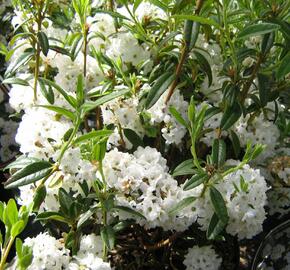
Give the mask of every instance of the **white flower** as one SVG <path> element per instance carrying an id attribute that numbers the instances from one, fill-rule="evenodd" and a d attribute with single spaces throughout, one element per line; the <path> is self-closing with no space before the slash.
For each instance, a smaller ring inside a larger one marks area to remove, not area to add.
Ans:
<path id="1" fill-rule="evenodd" d="M 262 230 L 262 224 L 266 217 L 265 209 L 264 208 L 267 202 L 266 193 L 268 188 L 265 180 L 258 170 L 253 169 L 248 165 L 244 165 L 241 169 L 224 177 L 215 187 L 222 195 L 227 207 L 229 217 L 229 221 L 226 230 L 229 234 L 238 235 L 239 239 L 247 238 L 251 238 Z M 213 212 L 213 208 L 210 199 L 209 192 L 208 189 L 203 198 L 199 196 L 204 185 L 201 185 L 191 191 L 192 196 L 195 196 L 199 197 L 194 203 L 193 205 L 197 212 L 198 218 L 198 222 L 205 231 L 207 229 Z M 240 163 L 236 161 L 228 161 L 227 165 L 237 165 Z"/>
<path id="2" fill-rule="evenodd" d="M 42 158 L 46 159 L 51 157 L 54 154 L 55 150 L 61 146 L 63 137 L 67 130 L 72 127 L 72 123 L 64 118 L 56 119 L 56 113 L 43 108 L 37 108 L 27 109 L 25 114 L 23 115 L 22 120 L 20 124 L 15 138 L 16 142 L 20 145 L 20 151 L 25 154 L 42 159 Z"/>
<path id="3" fill-rule="evenodd" d="M 168 173 L 168 169 L 166 165 L 166 161 L 156 149 L 149 147 L 144 148 L 140 147 L 133 154 L 123 153 L 115 149 L 107 153 L 103 162 L 105 178 L 108 184 L 117 190 L 116 200 L 119 205 L 123 205 L 131 208 L 139 212 L 145 216 L 146 220 L 133 216 L 125 212 L 119 211 L 118 214 L 121 219 L 135 218 L 138 223 L 148 228 L 153 228 L 159 226 L 167 230 L 176 230 L 181 231 L 187 229 L 196 219 L 195 213 L 189 208 L 179 212 L 176 216 L 169 216 L 168 213 L 177 202 L 185 197 L 187 193 L 183 191 L 182 187 L 179 187 L 177 181 L 172 178 Z"/>
<path id="4" fill-rule="evenodd" d="M 201 247 L 195 246 L 194 247 L 189 249 L 187 254 L 183 263 L 186 267 L 186 270 L 217 270 L 221 267 L 222 260 L 216 253 L 214 249 L 210 246 L 205 246 Z"/>
<path id="5" fill-rule="evenodd" d="M 164 127 L 161 129 L 162 135 L 166 141 L 166 144 L 174 144 L 179 145 L 181 142 L 187 131 L 185 127 L 180 124 L 170 112 L 169 109 L 172 105 L 182 116 L 185 120 L 187 118 L 187 114 L 188 102 L 184 100 L 184 99 L 179 90 L 175 90 L 168 103 L 165 105 L 165 101 L 168 94 L 168 89 L 159 99 L 148 111 L 151 116 L 151 121 L 152 125 L 161 124 L 159 123 L 164 123 Z"/>
<path id="6" fill-rule="evenodd" d="M 25 238 L 24 245 L 31 247 L 33 252 L 33 257 L 31 265 L 26 270 L 60 270 L 64 269 L 68 266 L 69 260 L 69 250 L 65 248 L 63 243 L 51 236 L 46 233 L 41 233 L 34 238 Z"/>

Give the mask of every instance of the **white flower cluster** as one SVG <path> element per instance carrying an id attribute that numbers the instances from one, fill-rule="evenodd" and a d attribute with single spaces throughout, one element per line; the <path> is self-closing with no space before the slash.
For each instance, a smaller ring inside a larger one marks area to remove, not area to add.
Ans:
<path id="1" fill-rule="evenodd" d="M 226 230 L 229 234 L 236 235 L 241 239 L 246 238 L 251 238 L 262 230 L 262 224 L 266 217 L 265 209 L 266 201 L 267 203 L 266 192 L 268 188 L 265 180 L 258 170 L 253 169 L 248 165 L 244 165 L 241 169 L 226 176 L 217 184 L 215 186 L 223 196 L 228 210 L 229 220 Z M 196 213 L 198 217 L 197 221 L 205 231 L 208 228 L 211 217 L 213 213 L 213 207 L 210 200 L 209 190 L 208 189 L 202 198 L 200 194 L 204 185 L 201 185 L 191 191 L 193 195 L 199 197 L 194 203 L 193 205 L 196 209 Z M 230 160 L 226 163 L 229 165 L 239 165 L 237 161 Z"/>
<path id="2" fill-rule="evenodd" d="M 87 235 L 83 236 L 80 242 L 80 248 L 77 254 L 69 264 L 67 268 L 69 270 L 81 270 L 79 269 L 86 270 L 111 270 L 110 264 L 105 262 L 101 259 L 102 253 L 102 241 L 101 237 L 94 234 L 89 234 L 91 235 Z"/>
<path id="3" fill-rule="evenodd" d="M 110 264 L 105 262 L 101 258 L 101 246 L 102 242 L 101 237 L 97 236 L 93 234 L 82 236 L 80 243 L 80 248 L 76 256 L 71 257 L 69 250 L 65 248 L 63 240 L 59 240 L 51 236 L 47 233 L 41 233 L 34 238 L 25 238 L 24 245 L 32 248 L 32 253 L 33 255 L 31 264 L 28 266 L 27 270 L 61 270 L 65 269 L 72 270 L 111 270 Z M 7 269 L 10 270 L 14 270 L 16 265 L 13 265 Z"/>
<path id="4" fill-rule="evenodd" d="M 90 186 L 91 188 L 92 182 L 95 178 L 96 172 L 96 168 L 91 162 L 82 159 L 80 149 L 78 148 L 69 148 L 65 153 L 59 165 L 59 171 L 55 172 L 45 183 L 47 191 L 46 197 L 40 208 L 40 212 L 45 211 L 58 211 L 60 206 L 57 198 L 59 189 L 61 187 L 65 189 L 68 192 L 73 191 L 75 196 L 79 194 L 83 194 L 80 184 L 85 181 L 89 188 Z M 24 205 L 29 205 L 33 200 L 33 194 L 37 187 L 33 184 L 20 187 L 20 195 L 18 201 L 19 204 Z M 59 150 L 52 156 L 57 162 L 57 158 L 59 154 Z"/>
<path id="5" fill-rule="evenodd" d="M 220 269 L 221 264 L 223 259 L 219 257 L 211 246 L 206 246 L 198 247 L 200 246 L 195 246 L 191 248 L 190 248 L 187 253 L 183 262 L 183 263 L 186 267 L 186 270 L 216 270 Z"/>
<path id="6" fill-rule="evenodd" d="M 20 151 L 25 154 L 42 159 L 47 159 L 51 157 L 55 152 L 63 143 L 63 137 L 66 132 L 72 127 L 72 123 L 64 118 L 58 119 L 56 114 L 44 108 L 34 108 L 28 111 L 23 115 L 22 120 L 20 124 L 15 138 L 17 143 L 20 145 Z"/>
<path id="7" fill-rule="evenodd" d="M 130 129 L 134 131 L 143 139 L 144 134 L 144 130 L 141 124 L 138 112 L 137 113 L 138 97 L 126 98 L 128 99 L 121 98 L 115 99 L 101 106 L 103 121 L 105 125 L 114 124 L 115 126 L 114 133 L 110 136 L 108 141 L 109 145 L 113 145 L 117 146 L 120 145 L 121 137 L 119 132 L 121 132 L 118 128 L 125 129 Z M 132 145 L 124 135 L 122 135 L 124 140 L 126 149 L 131 149 Z"/>
<path id="8" fill-rule="evenodd" d="M 184 100 L 182 95 L 179 90 L 175 90 L 171 98 L 167 104 L 164 103 L 168 94 L 168 90 L 163 93 L 163 94 L 158 100 L 148 111 L 151 116 L 151 124 L 154 125 L 164 123 L 164 125 L 161 130 L 163 136 L 167 144 L 174 144 L 179 145 L 181 142 L 187 131 L 185 127 L 178 123 L 174 116 L 170 113 L 169 109 L 172 105 L 182 116 L 185 120 L 187 118 L 187 114 L 188 102 Z"/>
<path id="9" fill-rule="evenodd" d="M 189 225 L 193 223 L 196 218 L 194 213 L 189 209 L 185 209 L 176 216 L 169 216 L 168 213 L 173 206 L 187 195 L 173 178 L 168 173 L 168 169 L 166 165 L 166 161 L 156 149 L 148 147 L 145 148 L 140 147 L 132 154 L 119 152 L 117 149 L 108 152 L 103 162 L 104 169 L 104 173 L 106 180 L 111 187 L 117 190 L 116 200 L 117 204 L 129 207 L 137 211 L 146 217 L 146 221 L 140 218 L 137 219 L 138 222 L 148 228 L 153 228 L 159 226 L 167 230 L 174 230 L 181 231 L 187 229 Z M 132 215 L 128 215 L 120 212 L 119 215 L 121 219 L 132 218 Z"/>
<path id="10" fill-rule="evenodd" d="M 32 248 L 33 256 L 32 263 L 26 270 L 37 270 L 41 269 L 52 270 L 58 270 L 65 269 L 69 262 L 70 257 L 69 254 L 69 250 L 65 248 L 63 243 L 59 240 L 58 240 L 51 236 L 47 233 L 41 233 L 34 238 L 28 238 L 24 240 L 24 245 Z"/>

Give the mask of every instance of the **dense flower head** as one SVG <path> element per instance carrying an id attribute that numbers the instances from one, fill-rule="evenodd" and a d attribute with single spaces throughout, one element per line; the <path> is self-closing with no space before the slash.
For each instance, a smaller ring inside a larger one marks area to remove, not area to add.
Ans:
<path id="1" fill-rule="evenodd" d="M 220 269 L 221 264 L 222 260 L 216 253 L 212 246 L 206 246 L 198 247 L 200 246 L 195 246 L 189 249 L 188 248 L 188 253 L 186 254 L 185 259 L 182 263 L 186 266 L 186 270 L 205 270 L 203 269 L 212 270 L 216 270 Z"/>

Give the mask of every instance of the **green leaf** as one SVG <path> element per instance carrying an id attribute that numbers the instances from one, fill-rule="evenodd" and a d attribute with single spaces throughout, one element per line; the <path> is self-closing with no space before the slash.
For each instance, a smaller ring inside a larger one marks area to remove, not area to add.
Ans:
<path id="1" fill-rule="evenodd" d="M 53 104 L 54 102 L 54 93 L 51 86 L 49 84 L 47 88 L 46 87 L 42 80 L 38 80 L 40 87 L 40 89 L 43 95 L 50 104 Z"/>
<path id="2" fill-rule="evenodd" d="M 200 23 L 200 24 L 204 24 L 213 26 L 217 28 L 220 28 L 220 25 L 218 23 L 211 19 L 202 17 L 197 15 L 187 15 L 179 14 L 181 15 L 177 15 L 171 16 L 174 18 L 180 20 L 189 20 Z"/>
<path id="3" fill-rule="evenodd" d="M 107 143 L 105 142 L 101 142 L 103 143 L 99 143 L 94 146 L 93 151 L 93 156 L 95 159 L 96 160 L 100 162 L 104 159 L 106 152 L 107 147 Z"/>
<path id="4" fill-rule="evenodd" d="M 16 252 L 18 257 L 21 258 L 22 256 L 22 251 L 23 243 L 21 239 L 20 238 L 16 238 L 15 243 Z"/>
<path id="5" fill-rule="evenodd" d="M 197 198 L 192 196 L 190 197 L 185 198 L 180 201 L 174 206 L 170 209 L 168 214 L 171 216 L 173 215 L 177 215 L 180 211 L 193 203 L 196 199 Z"/>
<path id="6" fill-rule="evenodd" d="M 276 74 L 278 79 L 281 79 L 287 75 L 290 71 L 290 52 L 288 52 L 286 56 L 282 59 L 282 61 L 277 70 L 277 74 Z"/>
<path id="7" fill-rule="evenodd" d="M 34 163 L 30 164 L 18 171 L 9 178 L 4 184 L 6 189 L 14 188 L 17 187 L 33 183 L 41 179 L 42 179 L 50 174 L 53 168 L 51 163 L 44 161 L 39 161 Z"/>
<path id="8" fill-rule="evenodd" d="M 102 129 L 104 130 L 94 130 L 90 132 L 80 136 L 74 140 L 74 144 L 77 144 L 82 143 L 88 140 L 98 139 L 103 138 L 109 137 L 113 132 L 112 130 L 108 130 Z"/>
<path id="9" fill-rule="evenodd" d="M 220 129 L 226 130 L 230 128 L 240 117 L 242 113 L 241 109 L 239 105 L 240 104 L 235 103 L 234 105 L 227 108 L 222 117 L 220 127 L 222 128 Z"/>
<path id="10" fill-rule="evenodd" d="M 72 57 L 71 53 L 66 49 L 65 48 L 54 45 L 50 45 L 49 47 L 51 50 L 61 54 L 66 55 L 70 57 Z"/>
<path id="11" fill-rule="evenodd" d="M 124 95 L 128 93 L 131 90 L 127 89 L 123 89 L 125 90 L 116 91 L 109 94 L 107 94 L 99 98 L 95 101 L 88 101 L 84 103 L 81 107 L 84 113 L 89 112 L 89 111 L 94 109 L 99 106 L 114 99 Z"/>
<path id="12" fill-rule="evenodd" d="M 59 212 L 47 211 L 48 212 L 43 212 L 37 215 L 36 220 L 40 221 L 53 220 L 54 220 L 66 223 L 68 222 L 66 218 L 61 214 Z"/>
<path id="13" fill-rule="evenodd" d="M 195 167 L 192 159 L 188 159 L 179 164 L 174 170 L 172 174 L 173 177 L 185 175 L 190 175 L 196 173 Z"/>
<path id="14" fill-rule="evenodd" d="M 43 185 L 39 187 L 38 187 L 34 195 L 33 202 L 33 211 L 35 212 L 39 210 L 39 208 L 45 199 L 46 197 L 47 192 L 46 191 L 46 187 L 47 186 Z"/>
<path id="15" fill-rule="evenodd" d="M 197 59 L 198 63 L 207 76 L 208 78 L 208 86 L 210 87 L 212 83 L 212 79 L 213 81 L 211 66 L 208 61 L 204 55 L 195 50 L 194 49 L 194 53 Z"/>
<path id="16" fill-rule="evenodd" d="M 26 86 L 29 86 L 29 84 L 26 80 L 14 77 L 12 78 L 8 78 L 2 81 L 2 84 L 14 84 Z"/>
<path id="17" fill-rule="evenodd" d="M 216 213 L 214 213 L 210 221 L 210 223 L 207 232 L 207 238 L 211 240 L 215 240 L 218 236 L 224 229 L 226 225 L 226 224 L 221 221 L 218 217 Z"/>
<path id="18" fill-rule="evenodd" d="M 60 205 L 61 212 L 65 214 L 69 214 L 69 211 L 71 206 L 73 202 L 73 198 L 62 188 L 60 188 L 58 194 L 59 201 Z"/>
<path id="19" fill-rule="evenodd" d="M 230 136 L 232 143 L 234 151 L 236 158 L 238 158 L 240 154 L 241 150 L 240 141 L 236 133 L 232 130 L 230 130 Z"/>
<path id="20" fill-rule="evenodd" d="M 72 112 L 64 108 L 52 105 L 38 105 L 38 107 L 42 107 L 55 112 L 58 114 L 59 114 L 73 121 L 75 120 L 75 114 Z"/>
<path id="21" fill-rule="evenodd" d="M 23 155 L 19 157 L 14 161 L 7 165 L 4 169 L 4 170 L 11 169 L 20 169 L 26 166 L 35 162 L 42 161 L 36 158 L 28 157 L 27 157 L 24 155 Z"/>
<path id="22" fill-rule="evenodd" d="M 221 194 L 214 186 L 210 187 L 210 197 L 212 205 L 213 205 L 214 211 L 220 220 L 225 224 L 227 224 L 229 218 L 225 202 Z"/>
<path id="23" fill-rule="evenodd" d="M 187 20 L 185 21 L 184 32 L 184 38 L 188 51 L 191 51 L 193 47 L 194 47 L 198 37 L 199 32 L 200 24 L 199 22 L 194 22 L 191 20 Z"/>
<path id="24" fill-rule="evenodd" d="M 262 41 L 261 48 L 261 52 L 264 54 L 262 55 L 266 55 L 270 50 L 273 46 L 273 45 L 275 38 L 275 32 L 273 32 L 271 33 L 265 34 Z"/>
<path id="25" fill-rule="evenodd" d="M 187 181 L 186 182 L 183 188 L 185 190 L 189 190 L 194 188 L 205 182 L 205 181 L 209 179 L 208 175 L 205 172 L 204 174 L 200 173 L 202 174 L 197 174 L 193 176 Z"/>
<path id="26" fill-rule="evenodd" d="M 3 216 L 5 207 L 6 207 L 4 203 L 0 201 L 0 219 L 3 223 Z"/>
<path id="27" fill-rule="evenodd" d="M 47 56 L 49 49 L 49 42 L 47 37 L 45 33 L 43 32 L 38 32 L 37 34 L 39 45 L 40 43 L 40 47 L 44 55 Z"/>
<path id="28" fill-rule="evenodd" d="M 113 249 L 115 244 L 115 234 L 114 230 L 111 226 L 107 225 L 109 226 L 103 226 L 105 227 L 101 228 L 101 237 L 105 244 L 109 250 Z"/>
<path id="29" fill-rule="evenodd" d="M 10 199 L 8 202 L 4 212 L 4 215 L 6 215 L 6 220 L 8 219 L 10 223 L 12 226 L 17 223 L 18 219 L 18 211 L 16 203 L 14 199 Z"/>
<path id="30" fill-rule="evenodd" d="M 215 139 L 213 143 L 212 150 L 212 159 L 214 164 L 219 168 L 225 163 L 226 157 L 226 146 L 225 142 L 221 139 Z"/>
<path id="31" fill-rule="evenodd" d="M 175 74 L 172 74 L 172 72 L 166 72 L 166 73 L 159 77 L 155 82 L 153 86 L 150 90 L 147 97 L 145 104 L 145 108 L 148 109 L 152 107 L 158 100 L 160 97 L 168 88 L 174 80 L 175 78 Z"/>
<path id="32" fill-rule="evenodd" d="M 172 106 L 170 106 L 169 109 L 170 112 L 179 123 L 187 128 L 189 127 L 188 123 L 187 122 L 179 112 Z"/>
<path id="33" fill-rule="evenodd" d="M 81 215 L 80 215 L 77 225 L 77 229 L 81 228 L 94 214 L 96 212 L 92 209 L 89 209 L 89 210 Z"/>
<path id="34" fill-rule="evenodd" d="M 146 220 L 146 217 L 137 211 L 131 208 L 124 206 L 122 206 L 116 205 L 112 208 L 115 209 L 126 212 L 134 216 L 137 216 L 141 218 Z"/>
<path id="35" fill-rule="evenodd" d="M 25 52 L 20 55 L 20 56 L 14 64 L 15 65 L 9 65 L 5 73 L 5 78 L 9 77 L 14 73 L 21 67 L 25 66 L 32 58 L 34 56 L 34 52 L 28 51 L 30 52 Z"/>
<path id="36" fill-rule="evenodd" d="M 131 142 L 134 147 L 135 150 L 138 146 L 140 146 L 144 147 L 144 145 L 143 141 L 140 137 L 134 130 L 130 129 L 123 129 L 124 134 L 127 139 Z"/>
<path id="37" fill-rule="evenodd" d="M 133 222 L 129 220 L 123 220 L 125 221 L 121 221 L 114 225 L 113 228 L 115 232 L 119 232 L 125 229 L 129 226 L 132 225 Z"/>
<path id="38" fill-rule="evenodd" d="M 259 89 L 259 94 L 260 100 L 262 107 L 265 107 L 267 105 L 268 99 L 270 95 L 270 84 L 268 76 L 265 75 L 261 73 L 259 73 L 257 74 Z"/>
<path id="39" fill-rule="evenodd" d="M 13 223 L 11 231 L 11 236 L 14 237 L 18 236 L 24 229 L 25 228 L 25 224 L 23 220 L 21 220 L 17 221 L 14 225 Z"/>
<path id="40" fill-rule="evenodd" d="M 279 29 L 281 27 L 277 24 L 267 23 L 258 23 L 260 24 L 256 24 L 245 27 L 238 35 L 238 37 L 239 39 L 244 38 L 248 38 L 252 36 L 262 35 L 265 34 L 270 33 Z"/>
<path id="41" fill-rule="evenodd" d="M 79 76 L 78 74 L 77 83 L 77 92 L 76 90 L 77 100 L 80 107 L 83 104 L 84 100 L 84 78 L 82 74 L 80 74 Z"/>
<path id="42" fill-rule="evenodd" d="M 53 88 L 59 92 L 72 107 L 75 108 L 77 107 L 77 103 L 76 99 L 72 96 L 66 93 L 66 91 L 64 90 L 58 85 L 54 82 L 44 78 L 39 78 L 39 81 L 41 81 L 45 84 L 52 87 Z"/>

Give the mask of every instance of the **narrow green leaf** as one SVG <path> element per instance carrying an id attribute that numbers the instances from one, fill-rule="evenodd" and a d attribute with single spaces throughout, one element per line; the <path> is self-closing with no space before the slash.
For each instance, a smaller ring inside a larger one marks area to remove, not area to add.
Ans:
<path id="1" fill-rule="evenodd" d="M 18 221 L 12 225 L 11 234 L 12 237 L 16 237 L 17 236 L 24 230 L 25 226 L 25 224 L 23 220 L 20 220 Z"/>
<path id="2" fill-rule="evenodd" d="M 137 216 L 143 219 L 146 219 L 146 217 L 137 211 L 131 208 L 124 206 L 116 205 L 112 208 L 115 209 L 126 212 L 134 216 Z"/>
<path id="3" fill-rule="evenodd" d="M 3 223 L 3 218 L 4 210 L 6 206 L 3 202 L 0 201 L 0 219 Z"/>
<path id="4" fill-rule="evenodd" d="M 242 113 L 241 109 L 239 105 L 240 104 L 235 103 L 233 106 L 227 108 L 222 117 L 220 127 L 222 128 L 220 129 L 226 130 L 230 128 L 240 117 Z"/>
<path id="5" fill-rule="evenodd" d="M 76 92 L 77 96 L 77 100 L 80 107 L 83 104 L 85 95 L 84 94 L 84 79 L 82 74 L 80 74 L 77 79 L 77 90 Z"/>
<path id="6" fill-rule="evenodd" d="M 262 35 L 265 34 L 270 33 L 279 29 L 281 27 L 277 24 L 267 23 L 258 23 L 260 24 L 256 24 L 245 27 L 238 35 L 238 38 L 248 38 L 252 36 Z"/>
<path id="7" fill-rule="evenodd" d="M 212 160 L 215 165 L 219 168 L 225 163 L 226 157 L 226 146 L 225 142 L 221 139 L 215 139 L 213 143 L 212 150 Z"/>
<path id="8" fill-rule="evenodd" d="M 187 122 L 179 112 L 172 106 L 170 106 L 169 109 L 170 112 L 179 123 L 187 128 L 189 127 L 188 123 Z"/>
<path id="9" fill-rule="evenodd" d="M 268 99 L 270 96 L 270 84 L 268 76 L 265 75 L 261 73 L 258 73 L 257 76 L 258 80 L 259 92 L 259 96 L 262 107 L 264 107 L 267 105 Z"/>
<path id="10" fill-rule="evenodd" d="M 14 161 L 7 165 L 4 169 L 4 170 L 11 169 L 20 169 L 30 164 L 41 161 L 42 160 L 36 159 L 38 158 L 27 157 L 24 155 L 23 155 L 19 157 Z"/>
<path id="11" fill-rule="evenodd" d="M 33 202 L 33 211 L 35 212 L 39 210 L 39 208 L 45 199 L 46 197 L 47 192 L 46 191 L 46 187 L 47 186 L 43 185 L 39 187 L 38 187 L 34 195 Z"/>
<path id="12" fill-rule="evenodd" d="M 208 18 L 206 18 L 196 15 L 187 15 L 179 14 L 172 16 L 172 17 L 179 20 L 191 20 L 195 22 L 197 22 L 201 24 L 204 24 L 213 26 L 217 28 L 221 28 L 219 24 L 213 20 Z"/>
<path id="13" fill-rule="evenodd" d="M 89 112 L 89 111 L 94 109 L 99 106 L 104 104 L 109 101 L 121 96 L 122 96 L 126 94 L 131 90 L 128 89 L 123 89 L 125 90 L 116 91 L 109 94 L 107 94 L 99 98 L 95 101 L 88 101 L 84 103 L 81 107 L 84 113 Z"/>
<path id="14" fill-rule="evenodd" d="M 26 80 L 14 77 L 12 78 L 8 78 L 2 81 L 2 84 L 14 84 L 26 86 L 29 86 L 28 80 L 27 82 Z"/>
<path id="15" fill-rule="evenodd" d="M 77 107 L 77 102 L 75 98 L 68 94 L 67 94 L 65 90 L 64 90 L 58 85 L 54 82 L 44 78 L 39 78 L 39 81 L 41 81 L 45 84 L 52 87 L 53 88 L 59 92 L 72 107 L 75 108 Z"/>
<path id="16" fill-rule="evenodd" d="M 200 23 L 198 22 L 194 22 L 192 28 L 190 43 L 188 47 L 189 51 L 191 51 L 195 45 L 199 34 Z"/>
<path id="17" fill-rule="evenodd" d="M 227 224 L 229 218 L 226 206 L 223 197 L 219 191 L 214 187 L 210 187 L 210 197 L 212 205 L 214 209 L 214 211 L 220 220 L 225 224 Z"/>
<path id="18" fill-rule="evenodd" d="M 59 201 L 60 205 L 61 212 L 64 214 L 69 214 L 69 211 L 71 206 L 73 202 L 73 200 L 70 194 L 69 194 L 62 188 L 60 188 L 58 194 Z"/>
<path id="19" fill-rule="evenodd" d="M 47 212 L 43 212 L 37 215 L 36 220 L 40 221 L 53 220 L 59 221 L 62 222 L 67 223 L 67 219 L 62 215 L 58 212 L 48 211 Z"/>
<path id="20" fill-rule="evenodd" d="M 194 164 L 192 159 L 188 159 L 179 164 L 174 170 L 172 174 L 173 177 L 185 175 L 190 175 L 195 173 L 196 172 Z"/>
<path id="21" fill-rule="evenodd" d="M 52 170 L 52 164 L 48 162 L 44 161 L 40 161 L 28 165 L 15 173 L 4 183 L 6 189 L 14 188 L 36 182 L 37 181 L 49 175 Z"/>
<path id="22" fill-rule="evenodd" d="M 29 52 L 25 52 L 20 55 L 20 56 L 14 64 L 15 65 L 9 65 L 7 69 L 5 74 L 5 78 L 10 77 L 10 75 L 16 72 L 19 68 L 24 66 L 31 60 L 34 55 L 34 53 L 30 51 Z"/>
<path id="23" fill-rule="evenodd" d="M 212 79 L 213 81 L 211 66 L 204 55 L 195 50 L 194 49 L 194 53 L 197 59 L 198 63 L 201 67 L 203 71 L 204 71 L 208 78 L 208 86 L 210 87 L 212 83 Z"/>
<path id="24" fill-rule="evenodd" d="M 4 215 L 7 215 L 7 217 L 9 221 L 12 226 L 17 223 L 18 219 L 18 211 L 16 203 L 14 199 L 10 199 L 8 202 L 4 212 Z"/>
<path id="25" fill-rule="evenodd" d="M 96 212 L 92 210 L 94 209 L 89 209 L 89 210 L 81 215 L 80 215 L 77 225 L 77 229 L 81 228 L 94 214 Z"/>
<path id="26" fill-rule="evenodd" d="M 108 225 L 102 228 L 101 229 L 101 237 L 105 244 L 109 250 L 113 249 L 115 244 L 115 233 L 112 227 Z"/>
<path id="27" fill-rule="evenodd" d="M 178 214 L 181 210 L 192 204 L 196 199 L 196 197 L 190 196 L 192 197 L 188 197 L 183 199 L 177 203 L 176 204 L 175 206 L 171 208 L 168 214 L 171 216 L 174 215 Z"/>
<path id="28" fill-rule="evenodd" d="M 130 129 L 123 129 L 124 134 L 127 139 L 131 142 L 134 147 L 135 150 L 138 146 L 140 146 L 144 147 L 144 145 L 143 141 L 140 137 L 134 130 Z"/>
<path id="29" fill-rule="evenodd" d="M 224 229 L 226 225 L 226 224 L 221 221 L 218 217 L 216 213 L 214 213 L 210 221 L 210 223 L 207 232 L 207 238 L 210 240 L 215 240 Z"/>
<path id="30" fill-rule="evenodd" d="M 172 72 L 166 72 L 166 73 L 159 77 L 155 82 L 153 86 L 149 92 L 145 103 L 145 108 L 148 109 L 152 107 L 158 100 L 160 97 L 168 88 L 174 80 L 175 78 L 175 74 L 172 74 Z"/>
<path id="31" fill-rule="evenodd" d="M 52 105 L 38 105 L 38 107 L 42 107 L 52 111 L 56 112 L 56 113 L 66 117 L 67 118 L 73 121 L 75 120 L 75 116 L 74 113 L 64 108 Z"/>
<path id="32" fill-rule="evenodd" d="M 54 51 L 61 54 L 66 55 L 70 57 L 72 57 L 71 53 L 66 49 L 65 48 L 54 45 L 50 45 L 49 48 Z"/>
<path id="33" fill-rule="evenodd" d="M 270 50 L 273 46 L 273 45 L 275 38 L 275 32 L 273 32 L 271 33 L 265 34 L 262 41 L 261 46 L 261 52 L 264 54 L 262 55 L 266 55 Z"/>
<path id="34" fill-rule="evenodd" d="M 191 177 L 185 184 L 183 188 L 185 190 L 189 190 L 194 188 L 205 182 L 209 178 L 207 174 L 205 173 L 203 174 L 197 174 Z"/>
<path id="35" fill-rule="evenodd" d="M 74 140 L 74 144 L 77 144 L 82 143 L 88 140 L 97 139 L 105 138 L 110 136 L 113 132 L 112 130 L 108 130 L 102 129 L 104 130 L 94 130 L 90 132 L 80 136 Z"/>
<path id="36" fill-rule="evenodd" d="M 43 95 L 51 105 L 52 104 L 54 103 L 54 93 L 51 86 L 48 85 L 47 89 L 46 87 L 42 80 L 38 80 L 40 87 L 40 89 Z"/>
<path id="37" fill-rule="evenodd" d="M 283 57 L 282 61 L 277 70 L 277 74 L 276 74 L 278 79 L 281 79 L 289 73 L 290 73 L 290 52 L 288 52 L 284 58 Z"/>
<path id="38" fill-rule="evenodd" d="M 39 32 L 37 33 L 38 41 L 39 43 L 42 51 L 45 56 L 47 56 L 49 49 L 49 42 L 47 37 L 45 33 L 43 32 Z"/>
<path id="39" fill-rule="evenodd" d="M 232 143 L 234 151 L 236 158 L 238 158 L 240 154 L 241 150 L 240 141 L 236 133 L 232 130 L 230 130 L 230 136 Z"/>

